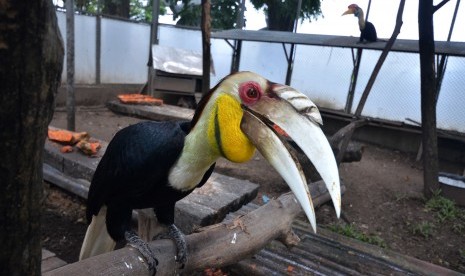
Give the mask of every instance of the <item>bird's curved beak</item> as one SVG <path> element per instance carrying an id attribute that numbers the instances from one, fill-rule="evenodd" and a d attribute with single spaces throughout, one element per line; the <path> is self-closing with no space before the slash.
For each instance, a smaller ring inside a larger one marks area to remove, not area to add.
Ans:
<path id="1" fill-rule="evenodd" d="M 354 11 L 356 10 L 352 9 L 349 8 L 348 10 L 344 12 L 341 16 L 343 16 L 349 14 L 353 14 L 356 12 Z"/>
<path id="2" fill-rule="evenodd" d="M 297 159 L 289 152 L 273 126 L 277 125 L 281 129 L 300 147 L 315 167 L 324 181 L 332 199 L 338 218 L 340 214 L 341 204 L 340 183 L 338 169 L 333 152 L 319 125 L 323 121 L 316 105 L 303 94 L 292 88 L 284 85 L 273 84 L 269 96 L 263 97 L 255 104 L 251 106 L 243 106 L 244 112 L 241 124 L 241 129 L 266 159 L 279 173 L 290 187 L 306 214 L 315 232 L 316 232 L 316 219 L 311 197 L 303 172 Z"/>

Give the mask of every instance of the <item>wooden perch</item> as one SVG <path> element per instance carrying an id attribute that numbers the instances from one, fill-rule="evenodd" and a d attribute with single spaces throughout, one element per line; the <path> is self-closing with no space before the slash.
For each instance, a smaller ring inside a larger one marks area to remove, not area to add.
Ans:
<path id="1" fill-rule="evenodd" d="M 195 233 L 186 236 L 189 253 L 188 262 L 183 270 L 178 270 L 175 260 L 175 247 L 173 242 L 169 240 L 158 240 L 149 243 L 159 262 L 157 276 L 164 275 L 172 275 L 178 272 L 188 272 L 209 267 L 221 267 L 232 264 L 256 253 L 274 239 L 278 239 L 290 246 L 298 242 L 298 237 L 292 232 L 291 225 L 296 216 L 302 211 L 300 206 L 292 193 L 286 193 L 246 215 L 238 217 L 232 221 L 228 221 L 200 229 Z M 57 275 L 148 275 L 147 266 L 135 248 L 126 247 L 121 249 L 77 262 L 43 274 L 48 276 Z M 316 207 L 329 199 L 330 194 L 326 193 L 312 200 Z"/>
<path id="2" fill-rule="evenodd" d="M 355 130 L 369 123 L 367 119 L 360 119 L 362 120 L 353 121 L 338 131 L 331 137 L 329 138 L 329 142 L 335 154 L 337 163 L 345 162 L 360 161 L 362 154 L 363 150 L 360 146 L 356 147 L 353 144 L 349 145 L 350 140 Z"/>

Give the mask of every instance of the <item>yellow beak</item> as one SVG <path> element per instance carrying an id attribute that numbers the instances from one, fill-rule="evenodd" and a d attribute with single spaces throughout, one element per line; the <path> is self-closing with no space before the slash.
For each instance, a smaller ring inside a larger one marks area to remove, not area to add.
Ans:
<path id="1" fill-rule="evenodd" d="M 355 13 L 354 9 L 348 9 L 348 10 L 344 12 L 341 16 L 343 16 L 349 14 L 354 14 Z"/>

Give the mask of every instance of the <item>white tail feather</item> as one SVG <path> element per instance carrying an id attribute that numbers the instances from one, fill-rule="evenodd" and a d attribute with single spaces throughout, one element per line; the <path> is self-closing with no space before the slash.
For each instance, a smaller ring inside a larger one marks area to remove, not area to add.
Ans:
<path id="1" fill-rule="evenodd" d="M 81 249 L 80 253 L 79 260 L 81 260 L 111 251 L 114 249 L 116 243 L 108 234 L 105 221 L 106 217 L 106 206 L 103 206 L 100 210 L 97 216 L 93 216 L 90 224 L 87 229 L 86 233 Z"/>

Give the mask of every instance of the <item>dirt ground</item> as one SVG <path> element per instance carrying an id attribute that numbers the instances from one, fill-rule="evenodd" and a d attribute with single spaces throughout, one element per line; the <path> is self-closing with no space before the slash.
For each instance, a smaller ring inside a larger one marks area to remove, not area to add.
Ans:
<path id="1" fill-rule="evenodd" d="M 465 209 L 449 205 L 440 200 L 427 202 L 422 195 L 423 185 L 421 163 L 415 162 L 414 156 L 373 146 L 365 143 L 362 161 L 353 163 L 343 163 L 340 167 L 340 174 L 347 188 L 343 198 L 342 211 L 346 219 L 337 221 L 331 205 L 327 204 L 317 209 L 317 222 L 320 227 L 326 227 L 389 249 L 458 271 L 465 273 Z M 45 182 L 46 192 L 43 220 L 43 237 L 44 247 L 53 252 L 67 262 L 77 261 L 80 246 L 85 232 L 84 201 Z M 235 164 L 222 160 L 217 163 L 217 172 L 249 180 L 261 185 L 260 192 L 256 202 L 261 204 L 264 197 L 276 197 L 287 190 L 287 186 L 259 154 L 246 164 Z M 140 121 L 140 119 L 114 114 L 101 105 L 96 107 L 78 107 L 76 117 L 76 127 L 78 131 L 87 131 L 91 136 L 108 141 L 121 128 Z M 64 128 L 66 124 L 66 111 L 57 108 L 51 125 Z"/>

